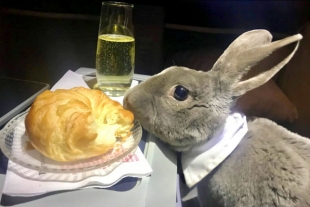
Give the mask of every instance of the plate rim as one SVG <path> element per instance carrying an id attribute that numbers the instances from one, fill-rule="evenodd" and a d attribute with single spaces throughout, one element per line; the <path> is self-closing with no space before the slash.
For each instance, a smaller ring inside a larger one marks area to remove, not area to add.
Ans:
<path id="1" fill-rule="evenodd" d="M 45 167 L 41 167 L 37 166 L 24 162 L 17 158 L 13 156 L 7 147 L 5 143 L 6 138 L 7 134 L 6 131 L 10 131 L 15 130 L 19 122 L 17 124 L 17 120 L 22 118 L 21 122 L 24 120 L 23 116 L 25 117 L 29 110 L 29 109 L 25 111 L 18 114 L 9 121 L 5 125 L 0 131 L 0 148 L 3 153 L 8 159 L 8 160 L 13 162 L 25 168 L 26 168 L 44 173 L 77 173 L 89 171 L 98 169 L 112 164 L 119 161 L 123 158 L 130 154 L 134 154 L 137 149 L 142 138 L 142 127 L 139 121 L 135 119 L 134 121 L 134 125 L 133 129 L 137 128 L 139 136 L 136 139 L 133 146 L 128 150 L 122 154 L 107 162 L 89 167 L 85 167 L 72 169 L 58 169 Z M 66 165 L 75 164 L 86 161 L 90 159 L 94 159 L 97 156 L 86 159 L 78 161 L 70 162 L 65 162 L 62 164 Z M 11 130 L 7 129 L 10 128 L 12 124 L 16 124 Z M 44 155 L 35 149 L 39 153 L 46 158 L 52 160 Z M 101 154 L 97 157 L 102 156 Z M 58 162 L 54 160 L 53 160 L 53 161 Z"/>

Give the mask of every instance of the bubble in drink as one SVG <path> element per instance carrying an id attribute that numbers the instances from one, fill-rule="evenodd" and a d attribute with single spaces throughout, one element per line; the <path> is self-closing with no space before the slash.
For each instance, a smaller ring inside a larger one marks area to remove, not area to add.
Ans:
<path id="1" fill-rule="evenodd" d="M 122 96 L 130 87 L 132 80 L 134 71 L 135 57 L 135 40 L 133 37 L 122 35 L 109 34 L 99 35 L 98 39 L 96 57 L 96 67 L 98 87 L 104 92 L 108 95 L 113 96 Z"/>

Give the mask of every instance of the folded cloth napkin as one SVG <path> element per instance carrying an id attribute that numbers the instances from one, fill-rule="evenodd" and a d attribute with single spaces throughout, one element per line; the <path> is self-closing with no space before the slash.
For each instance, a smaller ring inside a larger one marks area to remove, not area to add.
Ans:
<path id="1" fill-rule="evenodd" d="M 226 121 L 222 128 L 209 140 L 203 144 L 200 144 L 191 148 L 191 149 L 187 151 L 182 153 L 181 161 L 186 184 L 190 188 L 190 192 L 181 200 L 185 201 L 189 199 L 193 198 L 197 196 L 197 191 L 196 184 L 198 183 L 214 169 L 231 154 L 238 145 L 244 136 L 248 132 L 246 117 L 242 114 L 238 113 L 234 113 L 227 117 Z"/>
<path id="2" fill-rule="evenodd" d="M 121 160 L 110 165 L 99 169 L 78 173 L 43 173 L 23 167 L 9 160 L 3 192 L 3 194 L 14 196 L 33 196 L 47 193 L 55 191 L 70 190 L 93 187 L 100 188 L 107 188 L 119 182 L 122 178 L 130 176 L 133 177 L 143 177 L 151 174 L 152 170 L 149 164 L 145 158 L 139 147 L 132 153 L 128 155 Z M 88 87 L 82 77 L 82 75 L 69 70 L 64 75 L 51 89 L 53 91 L 57 89 L 67 89 L 78 86 Z M 122 103 L 123 97 L 111 98 Z M 131 87 L 137 85 L 138 81 L 133 81 Z"/>

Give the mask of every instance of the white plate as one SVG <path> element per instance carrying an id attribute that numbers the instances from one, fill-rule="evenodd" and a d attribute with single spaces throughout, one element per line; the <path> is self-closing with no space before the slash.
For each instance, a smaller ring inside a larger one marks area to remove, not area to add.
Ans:
<path id="1" fill-rule="evenodd" d="M 41 172 L 49 173 L 71 173 L 82 172 L 96 169 L 107 166 L 122 159 L 124 157 L 134 152 L 140 141 L 142 136 L 142 128 L 139 122 L 137 121 L 134 122 L 134 126 L 132 130 L 132 135 L 123 142 L 117 143 L 115 147 L 110 154 L 103 155 L 80 161 L 67 163 L 63 163 L 52 160 L 44 156 L 38 151 L 34 149 L 27 149 L 29 144 L 29 140 L 25 132 L 25 128 L 24 121 L 25 117 L 28 112 L 26 112 L 19 114 L 6 124 L 6 126 L 1 130 L 0 135 L 0 146 L 3 153 L 12 161 L 24 167 Z"/>

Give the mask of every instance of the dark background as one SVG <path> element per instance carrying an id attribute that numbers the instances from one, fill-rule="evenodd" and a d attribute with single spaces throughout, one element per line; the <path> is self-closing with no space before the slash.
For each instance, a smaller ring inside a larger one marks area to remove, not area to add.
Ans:
<path id="1" fill-rule="evenodd" d="M 216 48 L 223 49 L 227 47 L 231 41 L 243 32 L 252 29 L 267 29 L 273 34 L 275 39 L 296 33 L 300 27 L 310 17 L 310 1 L 205 1 L 201 0 L 159 1 L 150 0 L 140 1 L 125 1 L 135 4 L 133 18 L 135 27 L 136 49 L 136 62 L 135 73 L 153 75 L 173 63 L 169 58 L 174 54 L 180 51 L 203 48 Z M 95 54 L 101 4 L 99 0 L 68 1 L 56 0 L 24 0 L 20 2 L 15 1 L 1 0 L 0 25 L 0 76 L 6 76 L 45 82 L 53 85 L 68 69 L 75 70 L 81 67 L 95 68 Z"/>
<path id="2" fill-rule="evenodd" d="M 227 1 L 219 0 L 215 1 L 199 0 L 160 1 L 149 0 L 139 1 L 135 1 L 127 0 L 126 2 L 136 5 L 164 7 L 165 11 L 165 23 L 171 23 L 212 27 L 239 28 L 237 27 L 250 28 L 254 26 L 267 27 L 267 29 L 272 29 L 279 32 L 289 31 L 296 28 L 300 22 L 309 17 L 309 1 L 251 1 L 247 0 L 233 1 Z M 3 0 L 1 3 L 2 7 L 34 11 L 57 13 L 84 14 L 91 15 L 100 15 L 101 0 L 81 0 L 77 1 L 69 0 L 65 1 L 59 0 L 25 0 L 18 2 L 17 1 Z"/>

